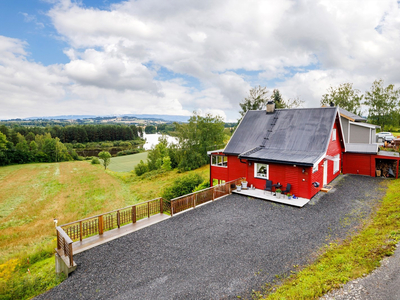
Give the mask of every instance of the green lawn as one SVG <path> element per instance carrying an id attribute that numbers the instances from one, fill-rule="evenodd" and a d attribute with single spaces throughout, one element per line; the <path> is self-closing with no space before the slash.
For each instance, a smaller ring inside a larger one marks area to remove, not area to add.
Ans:
<path id="1" fill-rule="evenodd" d="M 134 168 L 140 161 L 141 160 L 146 161 L 148 154 L 148 152 L 144 152 L 140 153 L 131 155 L 121 156 L 111 158 L 111 162 L 108 168 L 112 171 L 117 172 L 128 172 L 134 170 Z"/>

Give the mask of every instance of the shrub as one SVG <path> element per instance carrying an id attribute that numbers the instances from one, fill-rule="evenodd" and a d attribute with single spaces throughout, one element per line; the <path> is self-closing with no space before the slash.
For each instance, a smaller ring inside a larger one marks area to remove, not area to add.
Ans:
<path id="1" fill-rule="evenodd" d="M 100 161 L 97 157 L 93 157 L 91 161 L 91 164 L 94 164 L 92 165 L 96 164 L 100 164 Z"/>
<path id="2" fill-rule="evenodd" d="M 139 164 L 136 165 L 134 169 L 135 172 L 137 176 L 141 176 L 142 175 L 148 171 L 148 167 L 147 163 L 144 163 L 143 160 L 140 160 Z"/>
<path id="3" fill-rule="evenodd" d="M 196 188 L 192 191 L 195 192 L 199 191 L 205 189 L 206 189 L 210 187 L 210 181 L 208 180 L 204 181 L 202 183 L 195 187 Z"/>
<path id="4" fill-rule="evenodd" d="M 177 197 L 188 194 L 192 193 L 192 192 L 197 186 L 203 182 L 203 180 L 202 176 L 196 173 L 192 173 L 194 174 L 189 174 L 176 179 L 172 184 L 170 187 L 168 187 L 163 191 L 162 196 L 165 199 L 170 200 Z"/>
<path id="5" fill-rule="evenodd" d="M 129 149 L 127 150 L 123 150 L 118 152 L 117 155 L 118 156 L 122 156 L 126 155 L 135 154 L 141 152 L 137 149 Z"/>

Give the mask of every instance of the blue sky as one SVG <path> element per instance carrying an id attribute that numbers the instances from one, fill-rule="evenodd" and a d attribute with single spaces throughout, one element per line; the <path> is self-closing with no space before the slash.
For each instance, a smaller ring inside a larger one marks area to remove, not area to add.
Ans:
<path id="1" fill-rule="evenodd" d="M 304 101 L 304 107 L 316 107 L 329 87 L 348 82 L 363 92 L 369 89 L 373 81 L 380 78 L 397 86 L 400 82 L 400 46 L 400 13 L 398 0 L 339 1 L 319 0 L 252 0 L 245 2 L 230 0 L 181 1 L 141 0 L 113 1 L 73 0 L 0 0 L 0 9 L 0 119 L 72 114 L 166 114 L 189 115 L 195 110 L 220 115 L 229 122 L 238 119 L 239 104 L 254 86 L 266 86 L 271 91 L 278 87 L 285 99 L 298 97 Z"/>

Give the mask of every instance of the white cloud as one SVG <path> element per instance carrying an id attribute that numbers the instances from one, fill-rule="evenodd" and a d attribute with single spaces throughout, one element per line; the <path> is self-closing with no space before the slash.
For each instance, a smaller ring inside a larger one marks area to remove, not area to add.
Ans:
<path id="1" fill-rule="evenodd" d="M 28 60 L 29 55 L 25 51 L 26 44 L 18 40 L 3 38 L 0 47 L 1 58 L 0 75 L 3 80 L 0 93 L 9 95 L 9 99 L 34 103 L 42 92 L 50 114 L 55 114 L 60 106 L 75 114 L 92 110 L 97 113 L 107 110 L 118 112 L 187 114 L 194 110 L 223 112 L 228 121 L 237 119 L 239 108 L 238 104 L 247 94 L 252 85 L 264 85 L 270 82 L 268 89 L 279 87 L 286 98 L 300 96 L 307 107 L 318 106 L 321 97 L 329 86 L 336 86 L 344 82 L 354 82 L 354 87 L 364 91 L 369 88 L 374 79 L 383 78 L 388 83 L 400 84 L 400 38 L 400 9 L 396 0 L 367 1 L 293 0 L 248 1 L 228 0 L 183 1 L 137 0 L 123 1 L 106 9 L 89 8 L 69 0 L 46 0 L 54 4 L 48 15 L 59 35 L 69 46 L 65 51 L 71 61 L 63 65 L 45 67 Z M 161 70 L 168 70 L 173 76 L 157 77 Z M 185 78 L 195 78 L 195 85 Z M 248 72 L 255 72 L 259 77 Z M 20 85 L 24 88 L 16 89 Z"/>

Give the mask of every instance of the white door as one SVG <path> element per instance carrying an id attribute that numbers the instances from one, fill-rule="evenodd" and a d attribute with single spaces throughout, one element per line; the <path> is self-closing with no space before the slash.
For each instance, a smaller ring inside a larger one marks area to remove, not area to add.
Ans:
<path id="1" fill-rule="evenodd" d="M 327 185 L 327 181 L 328 167 L 328 162 L 329 161 L 325 160 L 323 166 L 323 187 Z"/>

